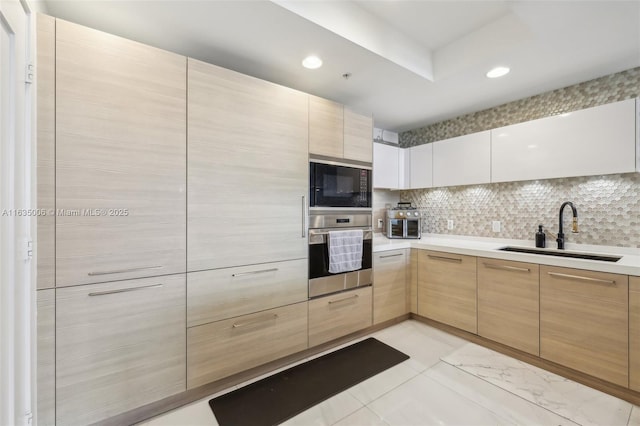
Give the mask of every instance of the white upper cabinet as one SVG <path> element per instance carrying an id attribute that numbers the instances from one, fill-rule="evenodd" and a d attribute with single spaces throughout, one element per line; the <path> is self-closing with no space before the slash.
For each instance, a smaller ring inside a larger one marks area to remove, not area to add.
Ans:
<path id="1" fill-rule="evenodd" d="M 433 186 L 438 187 L 490 183 L 491 171 L 491 138 L 490 131 L 485 131 L 436 142 L 433 143 Z"/>
<path id="2" fill-rule="evenodd" d="M 636 99 L 632 99 L 587 109 L 517 124 L 491 130 L 492 148 L 492 182 L 502 182 L 632 172 L 636 170 Z"/>
<path id="3" fill-rule="evenodd" d="M 407 159 L 409 163 L 409 168 L 410 176 L 408 188 L 410 189 L 429 188 L 433 186 L 433 177 L 432 173 L 433 167 L 433 143 L 426 144 L 417 146 L 407 149 Z"/>
<path id="4" fill-rule="evenodd" d="M 394 189 L 399 189 L 399 173 L 400 149 L 396 147 L 378 143 L 373 143 L 373 162 L 374 166 L 373 177 L 373 184 L 374 188 Z"/>

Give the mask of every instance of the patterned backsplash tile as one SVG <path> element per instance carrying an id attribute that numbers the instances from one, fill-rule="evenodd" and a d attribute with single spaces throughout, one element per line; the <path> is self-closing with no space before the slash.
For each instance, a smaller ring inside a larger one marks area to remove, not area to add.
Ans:
<path id="1" fill-rule="evenodd" d="M 565 232 L 567 242 L 640 248 L 640 174 L 614 175 L 517 182 L 406 191 L 401 192 L 401 201 L 410 201 L 424 213 L 423 232 L 445 234 L 522 239 L 533 239 L 539 223 L 552 232 L 557 233 L 559 208 L 563 201 L 573 201 L 578 210 L 581 233 L 577 234 Z M 640 67 L 567 87 L 406 132 L 400 134 L 400 146 L 408 147 L 558 114 L 637 97 L 640 95 Z M 492 220 L 500 220 L 502 228 L 500 233 L 492 232 Z M 447 230 L 448 219 L 454 220 L 454 230 Z M 569 230 L 570 218 L 567 208 L 565 229 Z M 548 247 L 555 247 L 555 242 L 549 241 Z"/>
<path id="2" fill-rule="evenodd" d="M 555 234 L 558 230 L 560 204 L 565 201 L 572 201 L 578 210 L 580 232 L 576 234 L 571 233 L 571 209 L 565 209 L 564 218 L 565 240 L 572 243 L 640 248 L 640 173 L 517 182 L 404 191 L 400 195 L 401 201 L 410 201 L 423 213 L 422 232 L 434 233 L 533 240 L 539 224 Z M 501 233 L 492 232 L 492 223 L 495 219 L 501 221 Z M 454 230 L 447 230 L 447 220 L 454 220 Z M 555 247 L 555 242 L 548 237 L 548 247 Z"/>

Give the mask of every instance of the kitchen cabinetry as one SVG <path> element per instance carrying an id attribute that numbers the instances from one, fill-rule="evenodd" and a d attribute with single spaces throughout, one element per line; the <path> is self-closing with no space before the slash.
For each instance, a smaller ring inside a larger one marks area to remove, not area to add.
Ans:
<path id="1" fill-rule="evenodd" d="M 181 274 L 90 285 L 68 287 L 56 290 L 56 418 L 59 425 L 82 425 L 94 423 L 185 390 L 185 344 L 186 340 L 185 307 L 185 275 Z"/>
<path id="2" fill-rule="evenodd" d="M 372 287 L 367 287 L 315 299 L 309 301 L 309 346 L 312 347 L 352 333 L 372 325 Z"/>
<path id="3" fill-rule="evenodd" d="M 188 270 L 193 271 L 306 258 L 307 252 L 305 213 L 308 188 L 308 98 L 304 93 L 189 58 L 188 157 Z"/>
<path id="4" fill-rule="evenodd" d="M 55 18 L 37 13 L 36 17 L 37 69 L 36 75 L 37 83 L 37 163 L 36 167 L 37 177 L 37 209 L 51 211 L 55 208 L 55 24 Z M 55 286 L 55 214 L 48 213 L 37 217 L 37 236 L 35 244 L 37 255 L 37 289 L 51 288 Z"/>
<path id="5" fill-rule="evenodd" d="M 55 290 L 49 289 L 37 291 L 37 424 L 46 426 L 55 424 Z"/>
<path id="6" fill-rule="evenodd" d="M 187 359 L 187 385 L 190 389 L 266 363 L 296 352 L 307 349 L 307 301 L 270 310 L 190 328 L 188 330 Z"/>
<path id="7" fill-rule="evenodd" d="M 409 293 L 410 303 L 409 305 L 411 313 L 418 314 L 418 264 L 419 250 L 415 249 L 410 249 L 410 259 L 408 276 L 409 284 Z"/>
<path id="8" fill-rule="evenodd" d="M 476 257 L 422 250 L 419 254 L 418 295 L 418 314 L 423 316 L 473 333 L 477 333 L 476 274 Z"/>
<path id="9" fill-rule="evenodd" d="M 636 99 L 618 102 L 508 126 L 492 130 L 492 182 L 500 182 L 633 172 L 636 168 Z"/>
<path id="10" fill-rule="evenodd" d="M 628 305 L 628 276 L 564 268 L 540 266 L 540 357 L 624 387 L 628 387 L 628 341 L 629 324 Z"/>
<path id="11" fill-rule="evenodd" d="M 57 287 L 185 272 L 186 133 L 186 59 L 181 56 L 57 19 L 56 24 L 56 112 L 56 208 L 63 213 L 56 216 L 56 283 Z"/>
<path id="12" fill-rule="evenodd" d="M 496 259 L 478 258 L 478 334 L 492 340 L 538 356 L 539 352 L 539 266 L 535 264 L 508 261 Z"/>
<path id="13" fill-rule="evenodd" d="M 404 161 L 404 156 L 400 157 L 400 148 L 378 143 L 373 143 L 373 184 L 374 188 L 395 189 L 400 188 L 399 169 L 400 160 Z"/>
<path id="14" fill-rule="evenodd" d="M 373 323 L 376 324 L 402 316 L 409 312 L 408 300 L 409 296 L 407 281 L 407 274 L 408 250 L 402 249 L 374 254 L 373 263 L 374 272 L 373 287 Z"/>
<path id="15" fill-rule="evenodd" d="M 439 187 L 489 183 L 491 179 L 491 131 L 485 131 L 436 142 L 433 143 L 433 187 Z"/>
<path id="16" fill-rule="evenodd" d="M 289 261 L 189 273 L 187 277 L 187 323 L 189 327 L 252 313 L 307 300 L 308 287 L 307 282 L 307 259 Z"/>
<path id="17" fill-rule="evenodd" d="M 430 144 L 425 144 L 405 149 L 408 153 L 408 157 L 410 173 L 410 178 L 408 183 L 405 187 L 412 189 L 429 188 L 433 186 L 433 144 L 429 143 Z"/>
<path id="18" fill-rule="evenodd" d="M 365 115 L 354 111 L 344 106 L 344 159 L 360 161 L 368 163 L 372 163 L 373 153 L 373 138 L 372 134 L 373 130 L 373 119 L 371 115 Z"/>
<path id="19" fill-rule="evenodd" d="M 629 387 L 636 391 L 640 391 L 640 277 L 634 276 L 629 277 L 629 358 Z"/>

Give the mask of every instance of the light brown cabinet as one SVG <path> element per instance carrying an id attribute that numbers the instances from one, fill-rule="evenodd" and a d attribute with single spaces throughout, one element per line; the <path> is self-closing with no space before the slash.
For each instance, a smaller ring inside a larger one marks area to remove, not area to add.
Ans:
<path id="1" fill-rule="evenodd" d="M 372 325 L 372 287 L 363 288 L 314 299 L 309 301 L 309 346 L 312 347 L 352 333 Z"/>
<path id="2" fill-rule="evenodd" d="M 472 333 L 477 333 L 477 308 L 476 257 L 424 250 L 419 252 L 418 299 L 418 314 L 425 317 L 450 325 Z"/>
<path id="3" fill-rule="evenodd" d="M 632 276 L 629 279 L 629 364 L 630 368 L 629 375 L 629 387 L 636 391 L 640 391 L 640 277 Z"/>
<path id="4" fill-rule="evenodd" d="M 625 387 L 629 385 L 628 375 L 629 367 L 629 338 L 629 310 L 628 299 L 629 293 L 628 276 L 558 267 L 540 266 L 540 357 Z"/>
<path id="5" fill-rule="evenodd" d="M 373 282 L 373 323 L 376 324 L 399 317 L 408 313 L 409 309 L 409 297 L 407 275 L 408 250 L 402 249 L 378 253 L 374 253 L 373 262 L 374 275 Z"/>
<path id="6" fill-rule="evenodd" d="M 535 355 L 539 355 L 539 266 L 535 264 L 507 261 L 498 259 L 478 258 L 478 334 L 492 340 Z"/>
<path id="7" fill-rule="evenodd" d="M 305 213 L 308 188 L 308 95 L 291 89 L 212 65 L 189 59 L 188 116 L 188 260 L 188 270 L 193 271 L 306 258 L 307 252 Z"/>
<path id="8" fill-rule="evenodd" d="M 418 314 L 418 265 L 419 249 L 410 249 L 410 260 L 408 272 L 409 288 L 409 305 L 411 313 Z"/>
<path id="9" fill-rule="evenodd" d="M 307 348 L 307 301 L 257 313 L 189 328 L 187 333 L 187 385 L 190 389 L 266 363 Z"/>
<path id="10" fill-rule="evenodd" d="M 287 305 L 307 300 L 308 289 L 307 270 L 307 259 L 289 261 L 187 273 L 187 325 L 190 327 Z"/>
<path id="11" fill-rule="evenodd" d="M 56 130 L 56 208 L 63 213 L 56 216 L 56 283 L 57 287 L 185 272 L 186 237 L 186 58 L 178 55 L 57 19 L 56 24 L 55 102 Z"/>
<path id="12" fill-rule="evenodd" d="M 55 424 L 55 289 L 37 290 L 37 424 L 47 426 Z"/>
<path id="13" fill-rule="evenodd" d="M 333 101 L 309 95 L 309 153 L 311 154 L 341 159 L 355 160 L 367 163 L 373 163 L 373 120 L 371 115 L 360 114 Z"/>
<path id="14" fill-rule="evenodd" d="M 56 289 L 56 418 L 59 425 L 84 425 L 97 422 L 185 390 L 186 346 L 185 275 L 181 274 Z"/>

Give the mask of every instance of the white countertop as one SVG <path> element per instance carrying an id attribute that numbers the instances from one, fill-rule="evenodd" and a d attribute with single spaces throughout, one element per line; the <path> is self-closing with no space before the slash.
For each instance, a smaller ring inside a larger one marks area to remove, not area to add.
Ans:
<path id="1" fill-rule="evenodd" d="M 424 234 L 420 240 L 389 239 L 382 235 L 376 234 L 373 240 L 373 253 L 397 249 L 412 248 L 446 252 L 467 255 L 564 267 L 630 275 L 640 276 L 640 248 L 629 248 L 605 246 L 583 245 L 567 243 L 565 252 L 584 252 L 598 254 L 605 254 L 623 256 L 618 262 L 601 261 L 502 251 L 497 249 L 508 245 L 513 246 L 535 248 L 534 241 L 524 240 L 514 240 L 433 234 Z M 547 243 L 548 250 L 553 251 L 556 244 L 552 241 Z"/>

